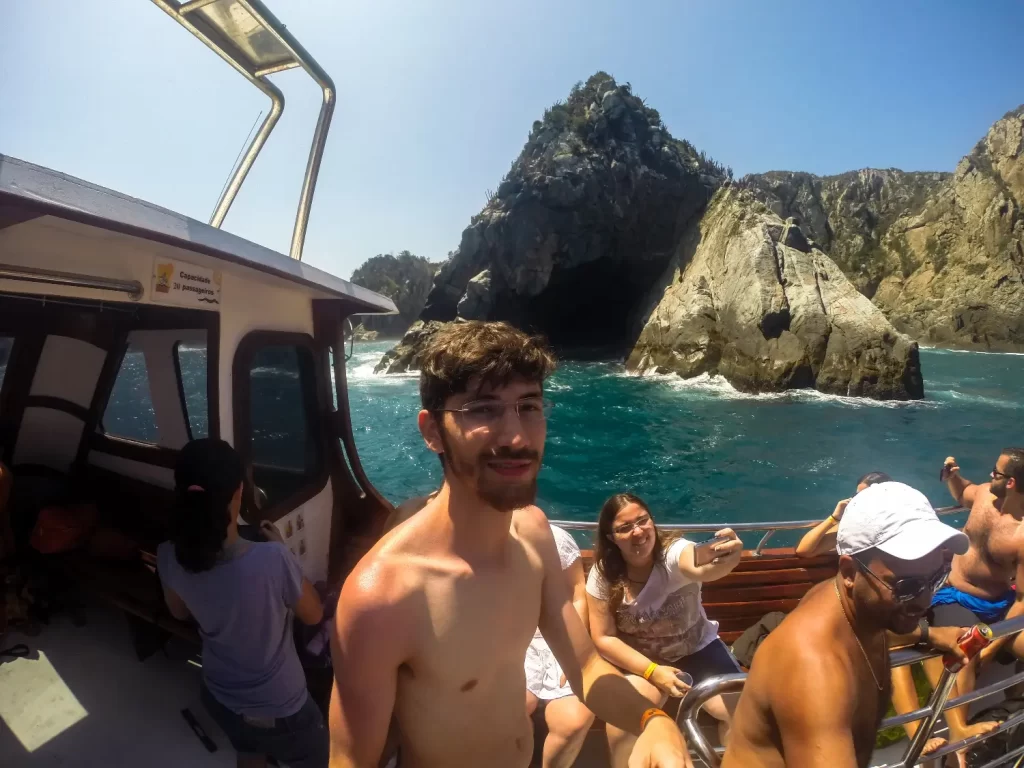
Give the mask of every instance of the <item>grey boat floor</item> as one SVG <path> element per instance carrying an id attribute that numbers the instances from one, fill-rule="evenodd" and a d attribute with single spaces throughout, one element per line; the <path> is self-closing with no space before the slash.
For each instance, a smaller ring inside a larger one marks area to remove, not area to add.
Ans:
<path id="1" fill-rule="evenodd" d="M 22 642 L 32 650 L 30 658 L 3 659 L 0 668 L 0 766 L 15 768 L 72 767 L 92 768 L 130 766 L 221 768 L 235 765 L 235 756 L 225 736 L 208 716 L 199 699 L 200 669 L 188 661 L 188 652 L 171 644 L 168 654 L 158 652 L 141 663 L 136 656 L 125 615 L 105 604 L 91 603 L 86 606 L 87 625 L 75 628 L 67 616 L 59 615 L 34 638 L 10 631 L 3 639 L 4 648 Z M 219 748 L 210 754 L 192 731 L 180 711 L 187 707 Z"/>

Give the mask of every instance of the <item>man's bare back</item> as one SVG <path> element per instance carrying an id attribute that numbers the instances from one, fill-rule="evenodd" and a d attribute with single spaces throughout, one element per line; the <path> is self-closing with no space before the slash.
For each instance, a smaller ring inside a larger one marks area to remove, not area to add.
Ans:
<path id="1" fill-rule="evenodd" d="M 955 558 L 949 582 L 951 586 L 973 595 L 988 599 L 997 599 L 1004 596 L 1011 586 L 1016 574 L 1020 550 L 1020 544 L 1016 534 L 1020 526 L 1020 520 L 996 507 L 1000 500 L 991 492 L 991 483 L 985 483 L 973 487 L 973 502 L 964 530 L 970 540 L 970 549 L 965 555 Z"/>
<path id="2" fill-rule="evenodd" d="M 849 630 L 834 589 L 832 580 L 815 586 L 787 618 L 764 641 L 758 649 L 737 710 L 723 768 L 780 768 L 812 764 L 801 756 L 827 754 L 830 739 L 852 739 L 858 766 L 867 765 L 874 746 L 877 728 L 888 706 L 889 693 L 887 661 L 880 645 L 873 649 L 872 661 L 876 675 L 883 681 L 883 691 L 879 691 Z M 796 724 L 781 733 L 780 723 Z"/>

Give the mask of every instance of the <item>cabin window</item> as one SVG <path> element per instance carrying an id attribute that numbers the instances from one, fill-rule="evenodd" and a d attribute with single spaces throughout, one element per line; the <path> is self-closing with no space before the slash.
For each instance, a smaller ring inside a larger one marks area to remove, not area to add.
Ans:
<path id="1" fill-rule="evenodd" d="M 13 337 L 8 337 L 0 336 L 0 387 L 2 387 L 10 355 L 14 341 Z"/>
<path id="2" fill-rule="evenodd" d="M 151 394 L 150 383 L 143 351 L 132 343 L 126 352 L 114 383 L 102 420 L 102 429 L 107 435 L 155 444 L 158 438 L 158 434 Z"/>
<path id="3" fill-rule="evenodd" d="M 189 440 L 209 437 L 208 416 L 207 349 L 206 342 L 177 342 L 174 348 L 174 354 L 180 392 L 189 432 Z"/>
<path id="4" fill-rule="evenodd" d="M 325 466 L 317 406 L 316 365 L 312 349 L 304 344 L 263 344 L 253 349 L 247 365 L 248 381 L 248 420 L 249 458 L 252 468 L 252 482 L 266 497 L 260 501 L 263 508 L 272 508 L 309 490 L 319 490 L 325 480 Z"/>

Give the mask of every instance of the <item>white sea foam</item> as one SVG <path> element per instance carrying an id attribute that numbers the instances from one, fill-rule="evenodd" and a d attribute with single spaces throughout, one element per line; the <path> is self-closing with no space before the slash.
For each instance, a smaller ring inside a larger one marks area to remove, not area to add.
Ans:
<path id="1" fill-rule="evenodd" d="M 370 381 L 381 384 L 401 383 L 413 379 L 417 379 L 419 375 L 418 371 L 390 374 L 374 373 L 374 369 L 381 360 L 378 356 L 365 362 L 355 360 L 356 364 L 347 370 L 347 379 L 351 381 Z"/>
<path id="2" fill-rule="evenodd" d="M 641 376 L 646 379 L 657 381 L 679 392 L 697 395 L 704 395 L 711 399 L 735 400 L 833 403 L 856 408 L 863 407 L 904 408 L 931 408 L 940 407 L 939 403 L 930 400 L 914 401 L 900 401 L 894 400 L 884 401 L 867 398 L 824 393 L 813 389 L 797 389 L 780 392 L 758 393 L 749 393 L 738 390 L 723 377 L 706 373 L 688 379 L 672 374 L 661 374 L 655 373 L 635 374 L 623 370 L 609 375 L 637 378 Z"/>
<path id="3" fill-rule="evenodd" d="M 977 404 L 1015 410 L 1024 408 L 1024 402 L 1017 400 L 1004 400 L 977 394 L 972 394 L 964 393 L 954 389 L 948 389 L 934 395 L 940 398 L 954 400 L 960 403 L 964 403 Z"/>
<path id="4" fill-rule="evenodd" d="M 919 344 L 920 349 L 936 354 L 953 354 L 976 355 L 997 355 L 1020 356 L 1024 356 L 1024 352 L 1007 352 L 979 350 L 968 350 L 927 346 Z"/>

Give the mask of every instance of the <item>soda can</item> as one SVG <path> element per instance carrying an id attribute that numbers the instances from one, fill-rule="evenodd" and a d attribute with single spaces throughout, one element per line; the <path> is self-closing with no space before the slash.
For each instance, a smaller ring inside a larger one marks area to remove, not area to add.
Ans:
<path id="1" fill-rule="evenodd" d="M 969 629 L 958 638 L 957 644 L 969 660 L 992 642 L 993 638 L 993 632 L 987 624 L 977 624 Z M 947 653 L 943 658 L 945 668 L 954 673 L 959 672 L 963 665 L 957 657 Z"/>

